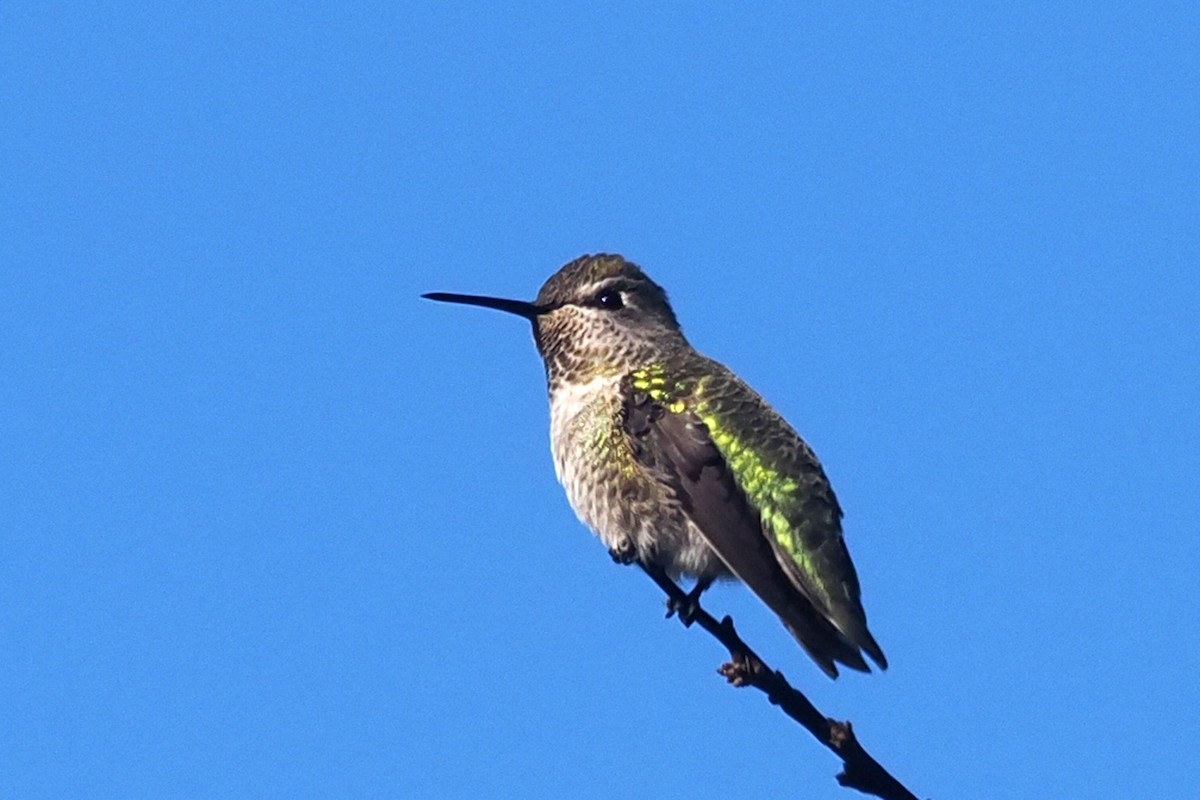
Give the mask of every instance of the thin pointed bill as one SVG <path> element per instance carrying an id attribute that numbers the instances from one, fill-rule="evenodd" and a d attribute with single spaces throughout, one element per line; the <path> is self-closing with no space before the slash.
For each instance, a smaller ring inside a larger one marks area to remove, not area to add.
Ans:
<path id="1" fill-rule="evenodd" d="M 529 302 L 493 297 L 436 292 L 423 294 L 421 297 L 435 301 L 478 306 L 502 311 L 523 317 L 532 321 L 550 309 Z"/>

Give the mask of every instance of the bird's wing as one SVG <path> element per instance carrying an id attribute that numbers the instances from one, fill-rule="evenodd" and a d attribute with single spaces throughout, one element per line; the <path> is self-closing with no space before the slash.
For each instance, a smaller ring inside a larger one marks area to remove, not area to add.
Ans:
<path id="1" fill-rule="evenodd" d="M 859 670 L 868 669 L 859 651 L 859 644 L 845 634 L 819 602 L 820 593 L 805 569 L 805 563 L 784 550 L 738 481 L 729 462 L 703 418 L 686 403 L 630 377 L 623 386 L 622 420 L 633 454 L 640 465 L 674 492 L 685 512 L 731 572 L 747 585 L 781 620 L 824 671 L 836 678 L 836 661 Z"/>
<path id="2" fill-rule="evenodd" d="M 710 361 L 704 375 L 691 394 L 691 407 L 708 428 L 717 447 L 729 462 L 735 478 L 762 516 L 762 533 L 769 539 L 782 568 L 819 613 L 858 649 L 866 652 L 882 669 L 887 667 L 885 655 L 867 628 L 859 581 L 842 534 L 842 511 L 831 485 L 812 449 L 778 413 L 747 385 L 721 365 Z"/>

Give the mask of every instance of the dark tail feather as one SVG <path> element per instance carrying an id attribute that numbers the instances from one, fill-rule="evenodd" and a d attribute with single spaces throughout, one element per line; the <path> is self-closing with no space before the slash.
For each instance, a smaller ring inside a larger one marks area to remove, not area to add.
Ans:
<path id="1" fill-rule="evenodd" d="M 786 628 L 820 668 L 831 678 L 836 679 L 838 675 L 837 663 L 861 672 L 871 672 L 858 648 L 825 619 L 817 615 L 813 609 L 796 609 L 792 607 L 786 615 L 781 615 Z"/>
<path id="2" fill-rule="evenodd" d="M 852 646 L 856 652 L 860 650 L 866 653 L 880 669 L 887 669 L 888 662 L 881 648 L 867 628 L 865 618 L 859 610 L 856 614 L 853 610 L 843 609 L 836 609 L 829 620 L 831 627 L 835 628 L 838 636 Z"/>
<path id="3" fill-rule="evenodd" d="M 864 626 L 862 640 L 857 643 L 868 655 L 881 670 L 886 670 L 888 667 L 888 662 L 886 657 L 881 648 L 871 634 Z"/>

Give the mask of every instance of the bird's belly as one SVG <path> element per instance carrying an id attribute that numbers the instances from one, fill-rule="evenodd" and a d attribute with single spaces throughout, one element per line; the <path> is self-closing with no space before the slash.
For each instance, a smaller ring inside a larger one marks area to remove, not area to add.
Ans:
<path id="1" fill-rule="evenodd" d="M 610 551 L 624 550 L 631 544 L 643 562 L 661 566 L 673 577 L 727 577 L 730 572 L 689 519 L 669 489 L 650 478 L 634 461 L 618 431 L 613 429 L 612 415 L 596 415 L 576 418 L 551 434 L 556 472 L 579 519 L 593 531 Z"/>
<path id="2" fill-rule="evenodd" d="M 689 521 L 681 531 L 672 534 L 672 546 L 664 551 L 661 547 L 656 553 L 653 562 L 663 567 L 672 577 L 685 576 L 697 578 L 731 578 L 732 574 L 695 527 Z"/>

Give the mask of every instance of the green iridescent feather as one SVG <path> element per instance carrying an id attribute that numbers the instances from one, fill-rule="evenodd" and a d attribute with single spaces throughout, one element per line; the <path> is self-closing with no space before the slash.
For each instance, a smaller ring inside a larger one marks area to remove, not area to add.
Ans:
<path id="1" fill-rule="evenodd" d="M 859 581 L 842 539 L 840 520 L 842 513 L 829 482 L 812 450 L 762 398 L 718 362 L 707 361 L 701 364 L 657 363 L 632 372 L 631 385 L 660 403 L 667 413 L 693 415 L 701 422 L 730 469 L 736 483 L 759 516 L 763 534 L 774 544 L 781 565 L 819 613 L 826 617 L 850 642 L 866 651 L 877 663 L 886 664 L 883 654 L 867 630 L 861 606 Z"/>

